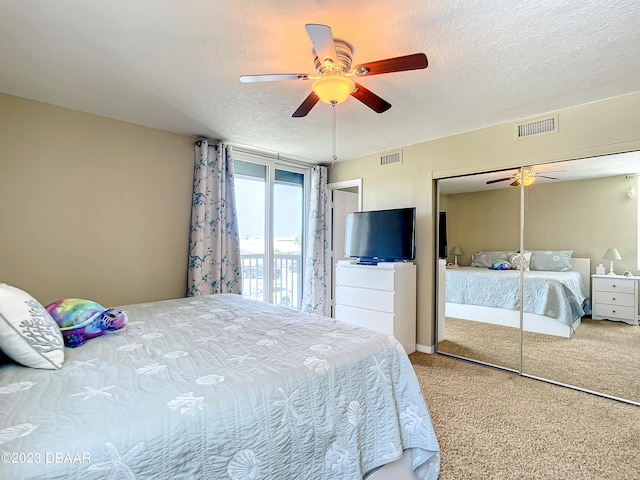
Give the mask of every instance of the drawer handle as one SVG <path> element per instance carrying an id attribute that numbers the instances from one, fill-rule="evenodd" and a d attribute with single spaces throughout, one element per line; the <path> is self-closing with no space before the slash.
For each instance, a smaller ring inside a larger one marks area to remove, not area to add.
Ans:
<path id="1" fill-rule="evenodd" d="M 611 300 L 616 301 L 616 298 L 614 297 L 611 298 L 613 299 Z"/>
<path id="2" fill-rule="evenodd" d="M 614 310 L 611 311 L 615 314 L 617 312 Z"/>

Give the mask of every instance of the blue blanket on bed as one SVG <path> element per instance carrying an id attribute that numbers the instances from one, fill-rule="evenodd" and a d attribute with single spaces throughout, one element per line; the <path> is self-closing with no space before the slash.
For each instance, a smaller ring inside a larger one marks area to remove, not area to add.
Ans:
<path id="1" fill-rule="evenodd" d="M 539 314 L 553 318 L 564 324 L 570 325 L 585 314 L 583 303 L 587 297 L 585 286 L 579 273 L 574 271 L 564 272 L 534 271 L 525 271 L 524 275 L 523 296 L 523 312 Z M 446 302 L 475 305 L 520 310 L 520 270 L 495 270 L 473 267 L 461 267 L 454 269 L 446 269 Z"/>
<path id="2" fill-rule="evenodd" d="M 424 397 L 411 364 L 401 345 L 390 336 L 342 322 L 229 294 L 204 296 L 124 306 L 129 322 L 127 327 L 77 349 L 67 349 L 65 362 L 60 370 L 41 370 L 12 364 L 0 365 L 0 452 L 7 452 L 0 463 L 0 478 L 81 480 L 116 479 L 213 479 L 362 480 L 364 475 L 408 453 L 417 479 L 437 480 L 440 462 L 439 447 Z"/>

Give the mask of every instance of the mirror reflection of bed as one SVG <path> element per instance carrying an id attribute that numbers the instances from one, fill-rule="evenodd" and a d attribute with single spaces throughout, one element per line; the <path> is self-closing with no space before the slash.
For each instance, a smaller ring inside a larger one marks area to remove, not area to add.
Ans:
<path id="1" fill-rule="evenodd" d="M 475 329 L 474 339 L 483 338 L 487 341 L 481 360 L 487 363 L 517 369 L 517 364 L 509 365 L 507 358 L 518 358 L 519 355 L 505 355 L 500 346 L 505 344 L 519 347 L 520 311 L 519 290 L 523 279 L 524 311 L 522 321 L 524 332 L 571 338 L 576 332 L 588 307 L 590 268 L 590 258 L 570 258 L 566 257 L 566 271 L 548 270 L 537 270 L 525 272 L 522 280 L 520 270 L 492 269 L 482 261 L 472 262 L 472 266 L 447 269 L 442 260 L 439 267 L 445 269 L 445 316 L 448 328 L 454 330 L 442 338 L 441 348 L 453 353 L 458 345 L 450 339 L 459 338 L 464 343 L 466 336 L 464 330 Z M 496 257 L 518 257 L 517 252 L 495 252 Z M 476 252 L 476 256 L 491 257 L 492 252 Z M 468 321 L 483 322 L 486 326 L 468 325 Z M 548 252 L 534 252 L 541 256 L 545 256 Z M 487 260 L 491 263 L 498 262 L 503 265 L 499 260 Z M 447 333 L 446 326 L 441 333 Z M 556 252 L 549 252 L 552 257 Z M 452 333 L 461 330 L 457 335 Z"/>
<path id="2" fill-rule="evenodd" d="M 516 169 L 438 180 L 439 210 L 447 212 L 447 233 L 449 249 L 456 245 L 462 252 L 457 258 L 460 268 L 446 268 L 446 264 L 454 261 L 452 256 L 440 260 L 438 272 L 438 352 L 457 356 L 540 378 L 639 403 L 640 391 L 631 379 L 636 375 L 640 364 L 640 327 L 610 320 L 591 319 L 591 277 L 597 265 L 605 263 L 608 271 L 609 262 L 601 259 L 608 248 L 616 247 L 623 258 L 615 263 L 618 275 L 627 269 L 637 274 L 638 200 L 627 195 L 629 184 L 637 192 L 640 158 L 636 152 L 534 166 L 533 170 L 552 179 L 537 178 L 530 186 L 513 188 L 508 180 L 499 188 L 486 182 L 492 179 L 507 178 L 519 172 L 526 175 L 528 169 Z M 476 252 L 506 251 L 517 254 L 521 248 L 525 252 L 560 254 L 572 265 L 566 274 L 580 279 L 583 284 L 582 295 L 576 291 L 575 278 L 567 284 L 562 269 L 552 268 L 547 273 L 544 263 L 524 271 L 493 271 L 488 267 L 471 267 Z M 509 285 L 502 285 L 501 299 L 481 287 L 482 281 L 497 288 L 509 274 L 513 276 Z M 520 287 L 524 298 L 523 316 L 524 332 L 520 332 Z M 580 179 L 571 177 L 576 170 L 586 176 Z M 485 303 L 489 305 L 465 305 L 469 303 Z M 483 302 L 471 297 L 479 297 L 486 296 Z M 598 165 L 600 170 L 589 175 Z"/>

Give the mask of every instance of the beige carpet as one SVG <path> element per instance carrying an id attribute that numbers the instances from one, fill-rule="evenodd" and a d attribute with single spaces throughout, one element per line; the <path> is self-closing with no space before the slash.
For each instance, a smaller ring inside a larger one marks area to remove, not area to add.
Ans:
<path id="1" fill-rule="evenodd" d="M 523 372 L 532 375 L 640 402 L 640 327 L 618 322 L 585 319 L 571 339 L 527 332 L 523 333 Z M 519 366 L 519 329 L 447 317 L 446 322 L 446 340 L 439 342 L 438 350 L 476 360 L 517 370 Z"/>
<path id="2" fill-rule="evenodd" d="M 410 356 L 430 410 L 442 455 L 440 480 L 487 479 L 618 479 L 623 480 L 640 479 L 640 407 L 608 399 L 440 355 L 415 353 Z"/>

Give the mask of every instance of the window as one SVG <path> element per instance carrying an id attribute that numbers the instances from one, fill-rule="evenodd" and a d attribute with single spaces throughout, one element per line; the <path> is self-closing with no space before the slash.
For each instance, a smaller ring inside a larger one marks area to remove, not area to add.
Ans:
<path id="1" fill-rule="evenodd" d="M 302 293 L 303 242 L 305 229 L 304 219 L 306 192 L 305 186 L 307 169 L 281 166 L 264 159 L 246 159 L 247 155 L 237 154 L 234 160 L 235 183 L 243 274 L 243 296 L 299 309 L 301 305 Z"/>

